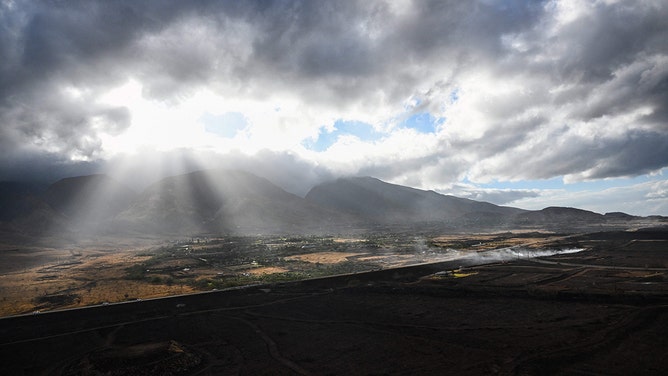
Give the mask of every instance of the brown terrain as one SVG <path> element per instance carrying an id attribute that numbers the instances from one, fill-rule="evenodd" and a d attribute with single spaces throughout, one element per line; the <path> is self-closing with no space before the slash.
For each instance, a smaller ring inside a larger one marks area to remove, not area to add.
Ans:
<path id="1" fill-rule="evenodd" d="M 109 241 L 102 247 L 91 244 L 81 244 L 76 247 L 61 249 L 28 247 L 8 249 L 0 253 L 2 273 L 0 277 L 0 315 L 5 316 L 57 309 L 81 307 L 108 303 L 151 298 L 266 282 L 294 280 L 337 274 L 383 269 L 461 257 L 465 254 L 525 244 L 535 247 L 558 237 L 550 233 L 459 235 L 440 236 L 429 239 L 429 247 L 426 238 L 398 234 L 380 235 L 360 239 L 299 237 L 243 237 L 174 241 L 152 246 L 146 245 L 148 240 L 118 245 Z M 464 252 L 452 252 L 461 248 Z"/>
<path id="2" fill-rule="evenodd" d="M 662 230 L 604 232 L 582 235 L 537 233 L 415 237 L 377 236 L 372 239 L 220 239 L 203 243 L 176 244 L 166 247 L 118 253 L 114 257 L 101 251 L 69 256 L 82 262 L 56 261 L 64 270 L 42 265 L 8 274 L 22 277 L 26 294 L 41 282 L 47 294 L 24 298 L 28 305 L 43 304 L 45 308 L 72 307 L 103 299 L 125 301 L 72 310 L 57 310 L 0 319 L 0 350 L 5 360 L 0 365 L 1 374 L 90 375 L 211 375 L 302 374 L 325 375 L 354 374 L 568 374 L 599 375 L 662 374 L 668 367 L 666 339 L 668 332 L 668 231 Z M 584 251 L 530 259 L 525 251 L 495 260 L 486 256 L 491 249 L 534 251 L 580 248 Z M 144 298 L 158 295 L 245 283 L 251 286 L 157 299 Z M 49 296 L 67 296 L 59 280 L 82 300 L 75 303 L 50 301 Z M 89 297 L 85 289 L 90 270 L 101 270 Z M 135 276 L 126 266 L 137 261 L 149 269 Z M 242 245 L 245 250 L 257 249 L 240 260 L 232 255 Z M 189 276 L 200 258 L 203 277 Z M 453 260 L 449 248 L 457 249 L 468 257 Z M 226 263 L 214 255 L 223 252 L 235 261 Z M 183 256 L 163 257 L 183 248 Z M 280 254 L 272 265 L 266 255 Z M 320 277 L 339 271 L 352 272 L 336 276 Z M 356 270 L 352 265 L 361 265 L 373 271 Z M 311 279 L 288 282 L 311 274 Z M 412 267 L 405 263 L 426 262 Z M 170 276 L 171 285 L 161 283 Z"/>

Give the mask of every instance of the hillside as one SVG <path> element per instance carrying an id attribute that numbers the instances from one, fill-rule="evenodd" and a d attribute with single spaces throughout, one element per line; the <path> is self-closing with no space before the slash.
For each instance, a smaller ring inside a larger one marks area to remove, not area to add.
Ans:
<path id="1" fill-rule="evenodd" d="M 0 239 L 10 239 L 20 243 L 30 242 L 36 237 L 48 236 L 54 233 L 61 234 L 68 231 L 68 220 L 49 205 L 43 198 L 44 193 L 48 187 L 44 184 L 20 182 L 0 182 Z"/>
<path id="2" fill-rule="evenodd" d="M 216 169 L 189 173 L 165 178 L 151 185 L 138 194 L 108 176 L 96 175 L 66 178 L 47 187 L 20 183 L 0 183 L 0 234 L 3 238 L 40 236 L 54 234 L 64 237 L 74 234 L 100 234 L 124 236 L 166 235 L 177 236 L 206 233 L 213 234 L 315 234 L 373 230 L 416 230 L 445 232 L 480 231 L 503 231 L 515 229 L 548 229 L 554 231 L 598 228 L 602 226 L 626 228 L 637 222 L 649 222 L 650 218 L 635 217 L 622 213 L 608 213 L 604 215 L 576 208 L 554 207 L 533 211 L 501 206 L 389 183 L 370 177 L 342 178 L 313 187 L 304 198 L 289 193 L 266 179 L 240 170 Z M 662 216 L 652 221 L 663 221 Z"/>
<path id="3" fill-rule="evenodd" d="M 42 196 L 47 187 L 43 184 L 9 181 L 0 182 L 0 221 L 10 221 L 25 214 L 33 209 L 35 204 L 35 199 Z"/>
<path id="4" fill-rule="evenodd" d="M 594 212 L 575 208 L 565 207 L 548 207 L 541 210 L 526 212 L 518 215 L 516 220 L 520 223 L 525 222 L 533 224 L 546 224 L 564 222 L 581 222 L 585 221 L 590 222 L 600 222 L 605 220 L 605 216 Z"/>
<path id="5" fill-rule="evenodd" d="M 130 206 L 116 217 L 116 224 L 122 228 L 138 232 L 178 233 L 189 232 L 279 233 L 306 232 L 316 232 L 320 230 L 326 230 L 328 226 L 340 226 L 346 221 L 345 216 L 322 208 L 283 190 L 267 180 L 246 172 L 233 170 L 211 170 L 194 172 L 164 179 L 147 188 Z"/>
<path id="6" fill-rule="evenodd" d="M 62 179 L 49 186 L 44 195 L 44 200 L 56 211 L 78 225 L 92 226 L 100 222 L 105 222 L 119 213 L 136 197 L 136 193 L 122 184 L 105 175 L 89 175 Z"/>
<path id="7" fill-rule="evenodd" d="M 491 218 L 498 220 L 511 217 L 525 211 L 520 209 L 500 206 L 485 202 L 481 202 L 398 185 L 387 183 L 371 177 L 354 177 L 352 178 L 343 178 L 316 186 L 306 195 L 306 200 L 330 209 L 345 212 L 371 222 L 379 224 L 398 224 L 436 222 L 448 222 L 460 220 L 469 220 Z"/>

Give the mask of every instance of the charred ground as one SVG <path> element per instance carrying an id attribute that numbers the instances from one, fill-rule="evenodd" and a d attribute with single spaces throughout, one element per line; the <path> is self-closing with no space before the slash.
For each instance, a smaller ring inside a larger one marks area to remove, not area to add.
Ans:
<path id="1" fill-rule="evenodd" d="M 586 251 L 535 259 L 521 258 L 476 266 L 474 261 L 458 260 L 292 282 L 275 282 L 238 289 L 1 319 L 0 326 L 5 362 L 1 365 L 5 374 L 94 374 L 100 372 L 143 374 L 357 374 L 661 374 L 668 366 L 665 339 L 668 329 L 668 294 L 666 257 L 668 234 L 665 230 L 623 231 L 527 240 L 531 248 L 582 247 Z M 495 234 L 476 239 L 434 238 L 427 244 L 437 248 L 453 241 L 476 249 L 504 241 L 504 235 Z"/>

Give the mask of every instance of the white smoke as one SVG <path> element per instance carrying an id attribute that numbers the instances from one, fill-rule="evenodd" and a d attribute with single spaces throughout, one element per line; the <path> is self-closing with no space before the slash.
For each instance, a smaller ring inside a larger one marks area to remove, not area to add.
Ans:
<path id="1" fill-rule="evenodd" d="M 445 249 L 436 247 L 431 247 L 424 237 L 415 237 L 413 247 L 416 261 L 422 263 L 428 263 L 459 260 L 466 260 L 478 264 L 498 262 L 541 257 L 546 257 L 561 254 L 568 254 L 580 252 L 584 250 L 583 248 L 549 249 L 531 249 L 520 246 L 514 246 L 490 250 L 481 251 L 475 250 L 461 250 L 450 248 Z"/>
<path id="2" fill-rule="evenodd" d="M 455 260 L 462 259 L 481 263 L 485 263 L 523 259 L 529 259 L 539 257 L 546 257 L 555 255 L 577 253 L 583 251 L 583 248 L 551 249 L 529 249 L 521 247 L 509 247 L 499 249 L 475 252 L 450 249 L 448 250 L 449 260 Z"/>

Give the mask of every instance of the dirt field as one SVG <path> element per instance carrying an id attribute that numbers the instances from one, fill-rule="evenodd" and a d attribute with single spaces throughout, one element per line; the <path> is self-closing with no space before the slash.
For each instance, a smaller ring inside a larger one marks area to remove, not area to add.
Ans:
<path id="1" fill-rule="evenodd" d="M 288 272 L 288 270 L 283 268 L 277 267 L 257 267 L 259 268 L 254 268 L 249 270 L 249 273 L 255 275 L 264 275 L 269 274 L 284 273 Z"/>
<path id="2" fill-rule="evenodd" d="M 127 250 L 122 252 L 114 251 L 78 251 L 74 253 L 59 253 L 63 256 L 54 260 L 53 257 L 46 259 L 47 263 L 0 275 L 0 295 L 2 299 L 0 306 L 0 315 L 8 315 L 59 308 L 68 308 L 100 304 L 107 302 L 116 302 L 141 298 L 149 298 L 190 292 L 195 291 L 188 286 L 178 285 L 151 284 L 127 279 L 125 269 L 146 260 L 148 256 L 142 256 L 140 251 Z M 41 252 L 34 256 L 43 260 Z M 32 265 L 40 263 L 33 261 Z"/>
<path id="3" fill-rule="evenodd" d="M 346 261 L 351 257 L 363 255 L 358 253 L 332 252 L 319 252 L 317 253 L 309 253 L 305 254 L 286 257 L 286 259 L 291 260 L 298 260 L 313 263 L 330 264 L 334 264 Z"/>

